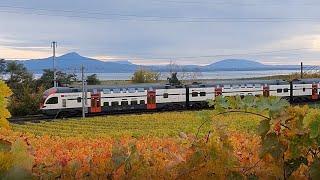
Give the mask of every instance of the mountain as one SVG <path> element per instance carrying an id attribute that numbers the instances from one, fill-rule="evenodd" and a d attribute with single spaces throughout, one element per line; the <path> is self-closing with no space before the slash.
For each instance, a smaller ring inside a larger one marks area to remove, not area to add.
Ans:
<path id="1" fill-rule="evenodd" d="M 170 71 L 173 67 L 170 65 L 159 65 L 143 66 L 134 64 L 129 61 L 121 61 L 107 62 L 82 56 L 75 52 L 71 52 L 61 56 L 56 57 L 56 65 L 57 69 L 64 71 L 72 71 L 79 70 L 82 64 L 86 67 L 86 72 L 95 73 L 129 73 L 133 72 L 140 67 L 148 68 L 155 71 L 166 72 Z M 203 71 L 201 72 L 210 71 L 222 71 L 220 70 L 229 71 L 257 70 L 277 70 L 299 69 L 299 66 L 291 65 L 267 65 L 260 63 L 256 61 L 241 59 L 226 59 L 205 66 L 191 65 L 180 65 L 173 68 L 179 71 Z M 52 57 L 41 59 L 36 59 L 24 61 L 20 62 L 26 66 L 28 70 L 37 73 L 41 73 L 43 69 L 51 69 L 53 65 Z"/>
<path id="2" fill-rule="evenodd" d="M 239 59 L 225 59 L 227 60 L 222 60 L 211 64 L 204 67 L 207 69 L 215 70 L 225 70 L 250 69 L 254 69 L 259 68 L 257 69 L 264 68 L 268 68 L 269 66 L 255 61 Z"/>
<path id="3" fill-rule="evenodd" d="M 298 65 L 268 65 L 260 63 L 256 61 L 251 60 L 239 59 L 227 59 L 219 61 L 208 65 L 201 68 L 202 71 L 222 71 L 220 70 L 229 71 L 235 71 L 254 70 L 295 70 L 300 68 L 300 66 Z"/>
<path id="4" fill-rule="evenodd" d="M 61 69 L 63 71 L 79 69 L 82 64 L 83 64 L 87 71 L 92 73 L 107 72 L 113 73 L 120 72 L 134 72 L 138 66 L 127 61 L 115 62 L 106 62 L 94 59 L 81 56 L 77 53 L 73 52 L 61 56 L 56 58 L 55 60 L 57 69 Z M 48 58 L 42 59 L 28 60 L 23 62 L 23 63 L 29 70 L 34 72 L 41 73 L 43 69 L 47 69 L 52 68 L 53 64 L 52 56 Z"/>

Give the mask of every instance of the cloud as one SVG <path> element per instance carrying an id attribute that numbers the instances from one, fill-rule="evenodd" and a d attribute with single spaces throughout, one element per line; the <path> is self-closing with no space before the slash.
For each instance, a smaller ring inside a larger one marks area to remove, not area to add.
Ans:
<path id="1" fill-rule="evenodd" d="M 43 57 L 48 57 L 48 52 L 44 51 L 37 51 L 30 49 L 17 49 L 4 47 L 0 47 L 0 58 L 2 58 L 12 60 L 22 60 L 35 59 Z"/>
<path id="2" fill-rule="evenodd" d="M 232 1 L 189 1 L 189 3 L 182 1 L 135 0 L 115 1 L 93 0 L 89 2 L 85 0 L 61 0 L 49 1 L 31 0 L 27 1 L 15 0 L 2 0 L 0 5 L 27 7 L 23 9 L 8 9 L 16 13 L 0 12 L 1 27 L 0 32 L 0 56 L 31 58 L 47 57 L 51 55 L 50 42 L 54 40 L 58 42 L 57 55 L 72 51 L 76 51 L 85 56 L 94 57 L 111 61 L 116 60 L 129 60 L 135 63 L 144 64 L 167 64 L 171 59 L 180 64 L 208 64 L 226 58 L 241 58 L 257 60 L 261 62 L 272 64 L 285 63 L 283 64 L 297 63 L 303 58 L 312 64 L 318 56 L 315 52 L 320 49 L 319 28 L 313 21 L 294 21 L 286 20 L 282 22 L 220 22 L 194 23 L 180 22 L 175 18 L 160 18 L 164 17 L 181 17 L 185 20 L 204 17 L 225 18 L 257 18 L 261 17 L 278 18 L 311 17 L 318 17 L 318 6 L 320 2 L 305 3 L 301 2 L 271 0 L 267 2 L 246 0 L 240 2 Z M 252 52 L 299 48 L 310 47 L 312 50 L 264 54 L 249 54 Z M 158 17 L 156 21 L 144 21 L 151 16 Z M 128 20 L 119 20 L 125 18 L 120 15 L 134 15 Z M 69 17 L 72 16 L 89 16 L 92 18 L 85 18 Z M 200 58 L 176 58 L 191 56 Z M 230 54 L 228 56 L 213 56 L 222 54 Z M 213 57 L 200 57 L 212 54 Z M 249 55 L 233 55 L 231 54 L 245 54 Z M 43 11 L 47 9 L 52 11 Z"/>

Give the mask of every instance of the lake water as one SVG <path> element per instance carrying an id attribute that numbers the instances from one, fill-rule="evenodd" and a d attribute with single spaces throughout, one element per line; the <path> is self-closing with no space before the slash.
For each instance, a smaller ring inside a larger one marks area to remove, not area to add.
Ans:
<path id="1" fill-rule="evenodd" d="M 262 71 L 261 70 L 257 71 L 225 71 L 203 72 L 182 72 L 178 73 L 178 77 L 180 74 L 180 79 L 185 79 L 183 80 L 192 79 L 230 79 L 247 78 L 262 77 L 266 76 L 281 75 L 285 75 L 297 72 L 300 72 L 297 70 L 266 70 Z M 102 80 L 130 80 L 132 76 L 133 73 L 96 73 L 99 79 Z M 161 80 L 166 80 L 169 75 L 169 73 L 165 72 L 161 73 Z M 42 76 L 41 75 L 41 74 L 37 74 L 36 77 Z M 88 73 L 85 75 L 90 75 L 94 73 Z M 80 75 L 77 76 L 80 77 Z"/>

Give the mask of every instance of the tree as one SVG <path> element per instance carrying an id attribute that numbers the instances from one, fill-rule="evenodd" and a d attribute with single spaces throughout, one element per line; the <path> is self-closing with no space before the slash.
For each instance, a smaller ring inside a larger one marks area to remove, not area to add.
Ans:
<path id="1" fill-rule="evenodd" d="M 6 70 L 6 61 L 4 59 L 0 59 L 0 73 L 1 77 L 5 72 Z"/>
<path id="2" fill-rule="evenodd" d="M 40 84 L 39 86 L 33 78 L 33 74 L 29 72 L 25 66 L 15 61 L 10 61 L 12 62 L 8 62 L 5 71 L 8 76 L 7 84 L 11 89 L 14 95 L 10 97 L 8 108 L 12 115 L 24 115 L 37 113 L 39 110 L 39 104 L 41 100 L 43 91 Z"/>
<path id="3" fill-rule="evenodd" d="M 34 89 L 30 86 L 28 84 L 24 84 L 22 90 L 17 92 L 20 94 L 13 94 L 15 95 L 11 97 L 9 109 L 12 114 L 12 115 L 19 116 L 39 113 L 39 105 L 43 97 L 43 94 L 44 90 L 42 86 L 36 89 Z"/>
<path id="4" fill-rule="evenodd" d="M 42 76 L 38 79 L 37 84 L 37 86 L 43 86 L 43 88 L 48 89 L 52 87 L 53 87 L 53 80 L 54 74 L 53 70 L 49 69 L 44 69 L 43 72 Z M 69 85 L 73 82 L 75 82 L 77 81 L 77 77 L 76 74 L 69 74 L 59 71 L 56 72 L 57 78 L 58 87 L 59 86 L 65 86 Z"/>
<path id="5" fill-rule="evenodd" d="M 181 85 L 181 83 L 178 78 L 177 76 L 177 72 L 173 72 L 175 73 L 172 73 L 170 78 L 168 78 L 169 83 L 172 85 Z"/>
<path id="6" fill-rule="evenodd" d="M 87 76 L 87 81 L 88 85 L 97 85 L 101 84 L 100 80 L 97 78 L 97 74 L 91 74 L 93 75 Z"/>
<path id="7" fill-rule="evenodd" d="M 20 89 L 22 84 L 29 83 L 27 84 L 32 84 L 33 78 L 33 77 L 32 73 L 28 72 L 28 71 L 24 65 L 16 62 L 17 61 L 10 61 L 12 62 L 8 62 L 6 68 L 5 72 L 9 75 L 9 77 L 7 81 L 7 83 L 12 90 L 14 91 Z"/>
<path id="8" fill-rule="evenodd" d="M 153 72 L 148 70 L 147 70 L 142 69 L 138 70 L 133 74 L 132 81 L 136 83 L 148 83 L 157 82 L 159 80 L 160 74 L 160 73 Z"/>

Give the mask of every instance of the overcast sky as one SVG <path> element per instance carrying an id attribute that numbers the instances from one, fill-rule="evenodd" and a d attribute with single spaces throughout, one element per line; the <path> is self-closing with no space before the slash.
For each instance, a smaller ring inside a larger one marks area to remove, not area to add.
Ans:
<path id="1" fill-rule="evenodd" d="M 303 60 L 305 64 L 320 65 L 320 0 L 293 0 L 143 0 L 8 0 L 0 0 L 0 58 L 13 59 L 43 58 L 51 56 L 50 42 L 54 40 L 58 42 L 57 54 L 61 55 L 68 52 L 77 52 L 84 56 L 97 58 L 110 61 L 127 60 L 139 64 L 165 64 L 171 61 L 181 64 L 208 64 L 220 60 L 230 58 L 244 58 L 270 64 L 297 64 Z"/>

